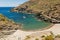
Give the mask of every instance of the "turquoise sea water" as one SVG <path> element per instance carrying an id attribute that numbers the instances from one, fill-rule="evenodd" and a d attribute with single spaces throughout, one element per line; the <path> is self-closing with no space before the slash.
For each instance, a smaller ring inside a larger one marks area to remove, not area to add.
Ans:
<path id="1" fill-rule="evenodd" d="M 28 14 L 22 13 L 10 12 L 11 8 L 12 7 L 0 7 L 0 14 L 4 14 L 3 15 L 17 23 L 23 24 L 22 29 L 23 30 L 32 30 L 41 29 L 49 26 L 50 24 L 51 23 L 47 23 L 43 21 L 39 21 L 35 18 L 33 14 Z"/>

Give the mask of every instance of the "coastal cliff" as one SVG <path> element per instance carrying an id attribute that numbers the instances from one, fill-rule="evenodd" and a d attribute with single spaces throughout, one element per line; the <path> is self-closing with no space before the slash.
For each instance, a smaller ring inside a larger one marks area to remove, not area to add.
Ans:
<path id="1" fill-rule="evenodd" d="M 41 16 L 41 14 L 43 18 L 41 18 L 45 21 L 49 20 L 50 22 L 57 23 L 57 22 L 60 23 L 60 0 L 30 0 L 26 2 L 21 5 L 19 5 L 19 6 L 12 9 L 11 11 L 14 12 L 22 12 L 26 13 L 30 14 L 28 13 L 33 14 L 31 13 L 36 14 L 37 14 L 37 15 L 39 18 L 40 20 Z M 46 18 L 47 18 L 47 19 L 46 20 Z"/>

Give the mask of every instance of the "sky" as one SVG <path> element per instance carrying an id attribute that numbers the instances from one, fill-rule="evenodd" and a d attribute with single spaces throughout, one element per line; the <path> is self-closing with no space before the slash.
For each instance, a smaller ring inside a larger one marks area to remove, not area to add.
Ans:
<path id="1" fill-rule="evenodd" d="M 29 0 L 0 0 L 0 7 L 15 7 Z"/>

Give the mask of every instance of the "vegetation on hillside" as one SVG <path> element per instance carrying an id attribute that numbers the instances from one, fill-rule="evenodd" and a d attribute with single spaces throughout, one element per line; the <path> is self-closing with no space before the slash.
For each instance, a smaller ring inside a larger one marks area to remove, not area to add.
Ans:
<path id="1" fill-rule="evenodd" d="M 26 2 L 23 4 L 17 7 L 12 9 L 11 11 L 18 12 L 23 12 L 30 13 L 37 14 L 41 14 L 41 15 L 38 16 L 40 16 L 39 20 L 41 17 L 42 14 L 42 18 L 43 17 L 42 19 L 48 21 L 49 19 L 49 22 L 54 23 L 60 23 L 60 0 L 28 0 L 30 1 Z M 46 18 L 47 18 L 47 19 L 46 20 Z"/>
<path id="2" fill-rule="evenodd" d="M 11 20 L 10 20 L 4 16 L 5 15 L 0 14 L 0 31 L 4 30 L 8 31 L 9 30 L 15 30 L 20 29 L 21 25 L 16 24 L 16 23 Z"/>
<path id="3" fill-rule="evenodd" d="M 32 35 L 25 36 L 27 37 L 23 40 L 60 40 L 60 35 L 55 35 L 51 32 L 50 31 L 50 35 L 41 35 L 43 36 L 38 35 L 34 36 L 35 35 L 30 36 Z M 37 32 L 37 34 L 38 34 L 38 33 Z"/>

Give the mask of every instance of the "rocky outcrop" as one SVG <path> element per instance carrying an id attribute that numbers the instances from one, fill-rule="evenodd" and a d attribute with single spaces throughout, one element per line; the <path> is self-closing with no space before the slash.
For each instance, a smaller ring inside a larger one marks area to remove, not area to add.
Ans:
<path id="1" fill-rule="evenodd" d="M 59 3 L 60 0 L 28 0 L 30 1 L 26 2 L 23 4 L 17 7 L 12 9 L 13 12 L 24 12 L 28 13 L 39 14 L 39 13 L 42 14 L 44 18 L 45 16 L 46 18 L 51 20 L 52 22 L 56 23 L 60 23 L 60 11 L 59 13 L 60 9 L 60 1 Z M 42 12 L 43 13 L 41 13 L 41 12 Z"/>

